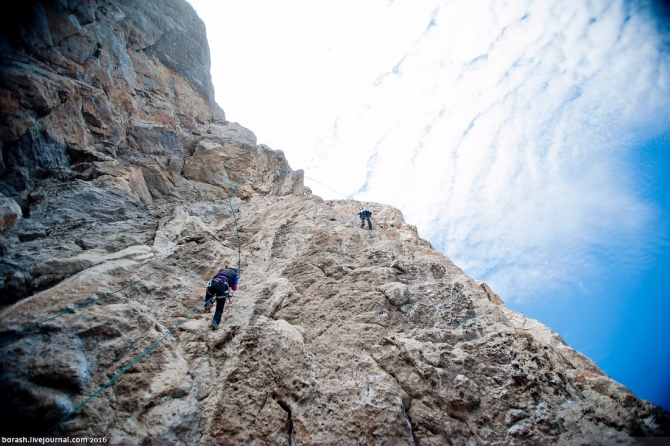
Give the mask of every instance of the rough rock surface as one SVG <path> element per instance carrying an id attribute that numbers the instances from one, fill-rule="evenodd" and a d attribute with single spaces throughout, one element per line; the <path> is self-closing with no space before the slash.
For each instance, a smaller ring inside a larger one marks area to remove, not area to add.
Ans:
<path id="1" fill-rule="evenodd" d="M 252 132 L 226 120 L 213 99 L 204 26 L 183 0 L 27 1 L 21 10 L 3 11 L 0 41 L 0 125 L 3 153 L 0 176 L 2 215 L 0 282 L 0 426 L 2 435 L 41 435 L 202 304 L 206 282 L 223 263 L 237 261 L 239 235 L 243 278 L 236 296 L 226 309 L 221 330 L 208 331 L 210 316 L 197 313 L 57 430 L 56 435 L 110 437 L 114 444 L 511 444 L 634 444 L 634 437 L 670 435 L 670 419 L 667 412 L 639 399 L 543 325 L 510 310 L 486 284 L 472 279 L 418 236 L 396 208 L 365 202 L 374 215 L 374 231 L 360 230 L 354 201 L 324 201 L 303 187 L 300 172 L 292 172 L 282 153 L 257 144 Z M 18 335 L 11 334 L 65 310 L 65 315 Z M 234 190 L 231 208 L 226 199 L 234 184 L 253 175 Z M 101 301 L 70 312 L 66 311 L 101 296 Z"/>

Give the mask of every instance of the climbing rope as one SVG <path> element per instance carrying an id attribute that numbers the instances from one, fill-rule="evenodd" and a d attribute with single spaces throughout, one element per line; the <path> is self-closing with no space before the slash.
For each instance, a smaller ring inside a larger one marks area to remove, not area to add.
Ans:
<path id="1" fill-rule="evenodd" d="M 166 338 L 194 315 L 204 306 L 212 302 L 216 296 L 202 304 L 178 324 L 169 331 L 151 346 L 139 355 L 125 367 L 65 416 L 47 431 L 43 435 L 44 438 L 50 434 L 95 397 L 114 382 L 134 365 L 150 352 Z M 232 204 L 232 194 L 239 184 L 243 182 L 267 174 L 257 174 L 236 182 L 229 192 L 228 196 L 230 208 L 234 218 L 238 244 L 238 269 L 241 264 L 241 247 L 239 235 L 239 229 L 234 208 Z M 168 264 L 173 262 L 195 247 L 194 246 L 159 269 L 148 275 L 118 290 L 80 306 L 78 308 L 89 304 L 120 291 L 134 284 L 139 282 L 165 268 Z M 273 174 L 282 175 L 291 173 L 293 172 L 270 172 Z M 216 235 L 215 231 L 208 239 Z M 52 320 L 61 315 L 47 319 Z M 72 311 L 67 311 L 61 314 L 66 314 Z M 22 331 L 27 331 L 30 327 Z"/>
<path id="2" fill-rule="evenodd" d="M 138 356 L 112 378 L 87 398 L 80 404 L 66 415 L 47 431 L 42 436 L 46 437 L 50 434 L 57 428 L 65 422 L 73 415 L 83 407 L 90 401 L 115 381 L 157 346 L 172 333 L 200 310 L 204 306 L 212 302 L 216 296 L 215 296 L 198 307 L 157 341 Z"/>
<path id="3" fill-rule="evenodd" d="M 71 314 L 80 309 L 118 293 L 156 274 L 172 263 L 181 258 L 194 249 L 217 235 L 218 231 L 217 229 L 213 234 L 203 240 L 198 244 L 188 249 L 153 272 L 134 281 L 114 291 L 107 293 L 100 297 L 94 298 L 90 301 L 66 310 L 56 315 L 35 323 L 26 328 L 0 338 L 1 342 L 7 340 L 13 337 L 18 336 L 35 328 L 45 323 L 53 320 L 67 314 Z"/>
<path id="4" fill-rule="evenodd" d="M 364 208 L 361 203 L 350 195 L 345 195 L 314 179 L 306 176 L 303 178 L 307 178 L 325 187 L 333 192 L 334 192 L 348 199 L 354 200 L 360 207 L 362 211 Z"/>
<path id="5" fill-rule="evenodd" d="M 319 181 L 309 177 L 305 176 L 303 177 L 307 178 L 325 187 L 333 192 L 334 192 L 348 199 L 355 201 L 359 206 L 361 210 L 365 210 L 361 202 L 357 200 L 351 195 L 346 195 L 339 192 L 320 182 Z M 374 217 L 370 217 L 372 221 L 376 224 L 378 224 L 377 223 Z"/>
<path id="6" fill-rule="evenodd" d="M 236 188 L 242 183 L 246 181 L 266 175 L 279 175 L 277 176 L 291 174 L 297 172 L 289 171 L 273 171 L 265 173 L 253 175 L 249 177 L 244 178 L 235 183 L 229 191 L 228 196 L 229 205 L 234 218 L 238 249 L 238 275 L 240 278 L 242 274 L 241 263 L 241 243 L 239 233 L 239 228 L 237 219 L 235 211 L 233 207 L 232 200 L 232 195 Z"/>
<path id="7" fill-rule="evenodd" d="M 214 300 L 215 296 L 203 303 L 178 324 L 170 330 L 156 342 L 138 356 L 120 371 L 53 426 L 43 434 L 43 438 L 47 436 L 65 422 L 95 397 L 109 386 L 157 346 L 172 333 L 200 310 L 204 306 L 210 303 Z M 91 304 L 104 298 L 119 292 L 157 273 L 171 263 L 182 257 L 196 246 L 194 246 L 167 263 L 157 270 L 152 273 L 137 280 L 117 290 L 74 308 L 70 309 L 50 318 L 44 320 L 14 334 L 15 335 L 25 332 L 41 324 L 66 314 L 71 313 L 75 310 Z M 229 192 L 228 197 L 231 212 L 234 218 L 235 225 L 238 243 L 238 269 L 241 265 L 241 248 L 238 223 L 232 203 L 232 195 L 235 190 L 242 182 L 268 174 L 267 173 L 247 177 L 235 183 Z M 282 175 L 291 173 L 293 172 L 270 172 L 273 174 Z M 201 244 L 217 234 L 218 230 L 213 234 L 204 240 Z"/>

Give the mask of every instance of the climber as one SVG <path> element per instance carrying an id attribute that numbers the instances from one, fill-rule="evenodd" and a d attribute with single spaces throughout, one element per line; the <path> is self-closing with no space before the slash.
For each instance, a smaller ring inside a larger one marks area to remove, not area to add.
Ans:
<path id="1" fill-rule="evenodd" d="M 368 226 L 370 230 L 372 230 L 371 215 L 372 215 L 371 211 L 370 211 L 366 209 L 362 209 L 358 214 L 361 219 L 361 228 L 364 228 L 365 224 L 365 220 L 367 219 Z"/>
<path id="2" fill-rule="evenodd" d="M 238 268 L 226 265 L 224 269 L 219 270 L 212 280 L 208 281 L 205 299 L 206 303 L 205 308 L 205 313 L 209 313 L 213 305 L 212 301 L 216 299 L 216 306 L 213 321 L 212 319 L 211 330 L 217 330 L 220 323 L 226 300 L 233 298 L 231 291 L 236 291 L 239 279 Z"/>

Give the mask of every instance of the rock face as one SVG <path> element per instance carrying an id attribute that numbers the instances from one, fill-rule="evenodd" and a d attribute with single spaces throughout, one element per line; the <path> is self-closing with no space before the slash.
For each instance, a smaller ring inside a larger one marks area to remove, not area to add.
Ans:
<path id="1" fill-rule="evenodd" d="M 359 229 L 356 201 L 324 201 L 303 187 L 301 173 L 292 171 L 282 153 L 257 144 L 252 132 L 226 120 L 213 98 L 204 26 L 187 3 L 180 0 L 44 1 L 2 13 L 0 89 L 3 158 L 0 167 L 1 219 L 0 424 L 3 435 L 41 435 L 204 303 L 205 282 L 225 263 L 237 263 L 239 240 L 242 278 L 237 296 L 227 305 L 221 329 L 209 331 L 210 316 L 198 312 L 55 431 L 56 435 L 110 437 L 113 444 L 507 444 L 511 443 L 588 444 L 634 443 L 633 437 L 670 435 L 670 419 L 667 412 L 639 399 L 543 325 L 510 310 L 486 284 L 470 278 L 426 242 L 395 208 L 373 203 L 374 231 Z M 62 312 L 66 314 L 18 335 L 17 331 Z M 97 303 L 66 311 L 100 297 Z"/>
<path id="2" fill-rule="evenodd" d="M 45 273 L 41 265 L 46 259 L 74 256 L 87 249 L 119 250 L 152 242 L 161 219 L 175 204 L 186 203 L 213 218 L 226 210 L 221 201 L 232 184 L 257 172 L 290 169 L 282 153 L 257 145 L 253 133 L 236 124 L 226 121 L 222 110 L 215 104 L 204 25 L 185 1 L 63 1 L 23 2 L 22 6 L 3 7 L 0 40 L 0 128 L 3 155 L 0 170 L 0 231 L 20 223 L 0 240 L 3 253 L 0 288 L 0 305 L 7 305 L 38 292 L 72 274 L 75 270 Z M 292 177 L 259 179 L 243 186 L 237 197 L 248 197 L 253 191 L 268 192 L 274 189 L 301 190 L 301 181 Z"/>

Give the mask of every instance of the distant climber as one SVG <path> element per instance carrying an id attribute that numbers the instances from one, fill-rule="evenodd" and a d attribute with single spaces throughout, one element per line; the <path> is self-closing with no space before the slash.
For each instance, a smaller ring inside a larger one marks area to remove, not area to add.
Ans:
<path id="1" fill-rule="evenodd" d="M 211 329 L 214 330 L 218 329 L 222 316 L 226 300 L 232 299 L 231 290 L 236 292 L 239 279 L 238 268 L 226 265 L 224 269 L 219 270 L 217 274 L 208 282 L 206 292 L 205 301 L 207 302 L 205 306 L 205 313 L 209 313 L 213 305 L 212 300 L 216 300 L 216 306 L 213 321 L 212 319 Z"/>
<path id="2" fill-rule="evenodd" d="M 372 230 L 372 226 L 371 219 L 372 212 L 366 209 L 362 209 L 358 214 L 361 219 L 361 228 L 364 228 L 365 224 L 366 219 L 370 230 Z"/>

